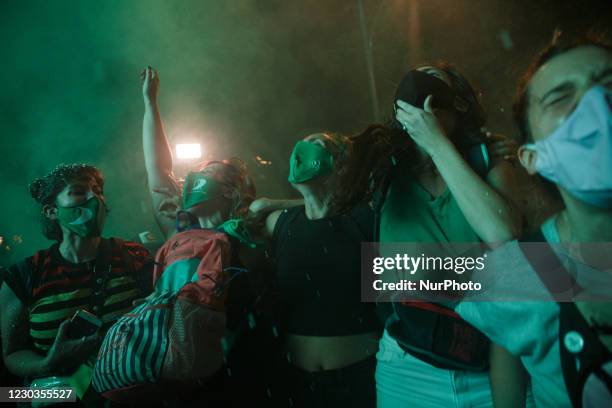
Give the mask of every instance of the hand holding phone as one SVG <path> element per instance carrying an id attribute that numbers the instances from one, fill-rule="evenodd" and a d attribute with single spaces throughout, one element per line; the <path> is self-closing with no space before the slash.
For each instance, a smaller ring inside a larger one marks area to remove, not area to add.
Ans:
<path id="1" fill-rule="evenodd" d="M 68 337 L 72 339 L 76 339 L 92 335 L 96 333 L 101 328 L 103 324 L 102 320 L 95 315 L 84 310 L 78 310 L 71 319 L 69 324 Z"/>

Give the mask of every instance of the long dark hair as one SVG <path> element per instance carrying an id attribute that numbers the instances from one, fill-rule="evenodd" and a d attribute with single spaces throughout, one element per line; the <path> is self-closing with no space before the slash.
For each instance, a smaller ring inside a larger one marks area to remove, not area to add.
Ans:
<path id="1" fill-rule="evenodd" d="M 375 189 L 373 184 L 372 173 L 384 168 L 391 154 L 390 132 L 383 125 L 371 125 L 363 131 L 357 134 L 349 136 L 337 134 L 327 134 L 332 142 L 341 153 L 334 156 L 334 177 L 333 184 L 328 187 L 332 192 L 332 206 L 336 212 L 348 212 L 357 205 L 369 202 Z M 339 145 L 343 147 L 338 149 Z"/>
<path id="2" fill-rule="evenodd" d="M 392 165 L 401 163 L 414 171 L 422 165 L 418 159 L 416 144 L 392 116 L 384 125 L 370 125 L 364 130 L 347 138 L 347 157 L 344 162 L 344 168 L 336 187 L 336 205 L 341 211 L 345 211 L 362 202 L 371 202 L 374 193 L 381 185 L 388 174 Z M 474 144 L 484 142 L 484 136 L 481 130 L 486 121 L 486 115 L 477 93 L 466 78 L 450 63 L 443 60 L 418 66 L 422 67 L 429 66 L 443 70 L 450 78 L 451 86 L 458 96 L 463 99 L 466 109 L 462 112 L 456 111 L 457 116 L 453 134 L 448 136 L 461 153 Z"/>
<path id="3" fill-rule="evenodd" d="M 450 81 L 450 85 L 463 105 L 462 111 L 455 110 L 455 126 L 452 133 L 448 135 L 453 144 L 461 151 L 463 151 L 474 144 L 483 142 L 484 138 L 481 129 L 486 122 L 486 114 L 481 104 L 479 95 L 464 75 L 451 63 L 447 61 L 441 60 L 433 62 L 420 64 L 415 69 L 427 67 L 432 67 L 443 71 L 448 77 Z M 404 147 L 403 150 L 409 152 L 416 148 L 415 144 L 395 118 L 393 110 L 393 115 L 387 122 L 387 126 L 398 133 L 394 138 L 403 140 Z"/>

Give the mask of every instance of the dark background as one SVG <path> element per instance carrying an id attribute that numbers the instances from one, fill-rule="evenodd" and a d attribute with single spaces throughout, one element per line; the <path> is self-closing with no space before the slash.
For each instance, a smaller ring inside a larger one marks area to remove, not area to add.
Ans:
<path id="1" fill-rule="evenodd" d="M 3 1 L 0 6 L 0 37 L 2 41 L 0 112 L 0 180 L 3 198 L 0 202 L 0 265 L 7 265 L 49 244 L 41 235 L 38 223 L 40 209 L 28 194 L 27 185 L 34 177 L 44 175 L 60 162 L 87 162 L 99 166 L 106 175 L 106 197 L 112 209 L 105 235 L 132 238 L 142 230 L 156 231 L 147 192 L 141 148 L 142 97 L 138 71 L 149 64 L 159 69 L 162 82 L 160 104 L 172 142 L 197 141 L 203 144 L 205 156 L 218 158 L 237 156 L 246 160 L 255 179 L 259 195 L 282 197 L 294 194 L 287 180 L 289 152 L 296 140 L 312 132 L 323 130 L 354 132 L 387 115 L 395 86 L 410 66 L 427 60 L 446 59 L 456 63 L 481 90 L 489 115 L 488 129 L 514 135 L 510 113 L 514 86 L 535 52 L 548 43 L 557 25 L 568 34 L 585 32 L 590 26 L 608 30 L 612 21 L 609 1 L 413 0 L 361 1 L 381 114 L 375 118 L 359 15 L 359 0 L 321 0 L 293 1 L 271 0 L 42 1 Z M 255 156 L 272 162 L 263 166 Z M 185 172 L 186 164 L 176 172 Z"/>

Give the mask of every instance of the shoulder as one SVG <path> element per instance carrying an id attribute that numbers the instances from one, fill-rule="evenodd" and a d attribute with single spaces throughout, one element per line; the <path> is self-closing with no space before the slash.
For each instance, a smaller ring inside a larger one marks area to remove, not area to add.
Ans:
<path id="1" fill-rule="evenodd" d="M 58 254 L 58 243 L 55 243 L 47 248 L 36 251 L 33 255 L 25 258 L 10 266 L 7 271 L 14 271 L 21 270 L 28 273 L 34 273 L 49 267 L 54 254 Z"/>
<path id="2" fill-rule="evenodd" d="M 303 205 L 273 212 L 270 217 L 274 216 L 276 218 L 271 218 L 269 223 L 267 221 L 268 229 L 271 233 L 274 238 L 284 231 L 286 225 L 288 225 L 298 218 L 304 211 L 305 207 Z"/>
<path id="3" fill-rule="evenodd" d="M 13 285 L 18 283 L 23 284 L 33 273 L 35 269 L 37 257 L 34 255 L 23 259 L 5 269 L 2 270 L 2 274 L 1 281 L 5 282 L 13 289 Z"/>
<path id="4" fill-rule="evenodd" d="M 279 216 L 278 214 L 279 219 L 283 218 L 288 219 L 293 219 L 300 215 L 305 213 L 305 207 L 304 205 L 300 205 L 282 210 L 279 211 Z"/>
<path id="5" fill-rule="evenodd" d="M 51 256 L 57 245 L 55 244 L 48 248 L 38 251 L 31 256 L 25 258 L 2 271 L 2 276 L 1 281 L 7 285 L 24 304 L 29 304 L 32 292 L 39 279 L 42 272 L 50 266 L 51 262 Z"/>

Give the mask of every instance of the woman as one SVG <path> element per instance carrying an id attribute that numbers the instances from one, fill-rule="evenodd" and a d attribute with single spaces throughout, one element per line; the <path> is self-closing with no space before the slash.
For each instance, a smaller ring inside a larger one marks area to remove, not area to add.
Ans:
<path id="1" fill-rule="evenodd" d="M 61 386 L 73 387 L 84 405 L 98 406 L 101 402 L 91 393 L 87 393 L 91 376 L 92 359 L 96 356 L 102 333 L 115 319 L 131 309 L 133 300 L 148 295 L 146 287 L 151 278 L 152 262 L 145 248 L 138 244 L 101 236 L 108 211 L 103 192 L 104 180 L 100 171 L 92 166 L 82 164 L 58 165 L 52 172 L 30 184 L 30 194 L 41 206 L 43 233 L 47 239 L 58 241 L 48 249 L 42 250 L 9 268 L 0 291 L 2 346 L 5 365 L 15 375 L 44 387 L 60 381 Z M 101 331 L 93 333 L 76 333 L 68 320 L 79 310 L 85 310 L 97 316 L 104 324 Z"/>
<path id="2" fill-rule="evenodd" d="M 227 334 L 222 341 L 226 355 L 226 376 L 207 388 L 227 389 L 225 395 L 215 394 L 218 401 L 231 400 L 241 404 L 245 402 L 265 404 L 267 399 L 265 373 L 261 373 L 261 367 L 267 367 L 272 333 L 271 327 L 263 336 L 259 330 L 262 323 L 259 311 L 262 301 L 256 301 L 269 286 L 269 278 L 264 272 L 262 251 L 253 248 L 256 244 L 252 234 L 263 215 L 275 209 L 295 205 L 292 201 L 261 199 L 254 204 L 255 188 L 243 162 L 236 159 L 207 162 L 188 174 L 182 184 L 175 178 L 172 168 L 172 154 L 163 126 L 157 100 L 160 82 L 157 72 L 149 66 L 143 74 L 143 93 L 145 108 L 143 124 L 143 147 L 148 183 L 158 224 L 167 241 L 157 255 L 158 262 L 174 245 L 193 245 L 202 240 L 201 235 L 219 228 L 229 235 L 232 245 L 232 265 L 240 267 L 246 265 L 249 270 L 248 274 L 233 279 L 223 306 L 227 315 Z M 206 391 L 197 399 L 210 402 L 210 397 Z M 248 330 L 254 323 L 253 318 L 258 322 L 257 330 Z M 155 275 L 155 280 L 159 279 L 163 268 L 159 268 Z M 253 347 L 257 347 L 261 352 L 252 354 Z"/>
<path id="3" fill-rule="evenodd" d="M 488 156 L 482 156 L 480 144 L 488 140 L 481 130 L 485 122 L 485 114 L 472 87 L 454 67 L 446 62 L 422 66 L 410 72 L 401 83 L 397 93 L 394 121 L 397 129 L 392 137 L 391 153 L 398 164 L 386 172 L 388 186 L 380 216 L 380 242 L 429 243 L 461 242 L 465 243 L 482 241 L 490 245 L 507 241 L 521 234 L 522 218 L 515 204 L 518 194 L 514 186 L 514 169 L 508 161 L 500 160 L 487 164 Z M 427 331 L 427 322 L 406 321 L 398 316 L 409 316 L 411 309 L 395 303 L 394 311 L 387 320 L 387 328 L 381 340 L 376 375 L 379 407 L 417 406 L 424 407 L 454 406 L 456 400 L 472 406 L 489 406 L 493 404 L 487 372 L 457 370 L 443 364 L 408 353 L 400 346 L 398 341 L 410 344 L 414 340 L 409 336 L 402 337 L 399 333 L 413 333 Z M 515 362 L 502 350 L 493 345 L 490 372 L 493 386 L 504 383 L 494 375 L 516 366 Z M 506 391 L 498 387 L 500 396 Z M 373 143 L 390 143 L 384 140 Z M 439 314 L 445 311 L 436 309 Z"/>
<path id="4" fill-rule="evenodd" d="M 183 221 L 189 224 L 196 224 L 203 228 L 215 228 L 228 219 L 243 216 L 255 195 L 255 188 L 242 162 L 229 160 L 204 163 L 188 176 L 182 192 L 172 169 L 172 152 L 165 133 L 157 100 L 159 89 L 159 74 L 149 66 L 143 73 L 143 94 L 145 110 L 143 121 L 143 147 L 148 184 L 153 202 L 154 212 L 159 226 L 165 238 L 169 239 L 179 230 L 193 225 L 181 225 Z M 185 217 L 178 225 L 176 216 L 180 207 L 178 200 L 182 193 L 184 211 L 186 209 Z M 204 180 L 213 180 L 209 185 L 202 184 Z M 206 186 L 202 190 L 199 186 Z"/>
<path id="5" fill-rule="evenodd" d="M 601 272 L 611 269 L 609 259 L 602 247 L 592 244 L 612 242 L 612 113 L 609 100 L 612 100 L 612 44 L 600 38 L 581 38 L 568 40 L 556 36 L 553 42 L 535 57 L 519 85 L 514 107 L 515 119 L 525 143 L 519 150 L 519 161 L 531 175 L 541 175 L 562 200 L 564 208 L 541 225 L 539 236 L 529 241 L 546 241 L 582 287 L 579 299 L 604 299 L 599 292 L 605 290 L 605 298 L 609 296 L 609 283 L 593 288 L 593 277 L 607 275 Z M 584 301 L 572 303 L 570 299 L 540 302 L 462 302 L 457 309 L 460 315 L 519 357 L 530 375 L 536 406 L 548 407 L 592 406 L 611 406 L 610 364 L 597 375 L 591 375 L 603 361 L 609 361 L 612 343 L 609 329 L 612 315 L 609 301 Z M 508 259 L 516 259 L 510 278 L 495 289 L 510 294 L 518 281 L 522 286 L 548 293 L 539 276 L 542 272 L 527 259 L 514 241 L 491 253 L 491 261 L 500 260 L 502 267 L 507 264 Z M 582 328 L 592 326 L 607 350 L 608 360 L 601 360 Z M 588 384 L 597 388 L 597 382 L 607 381 L 608 386 L 600 387 L 603 392 L 593 394 L 588 390 Z M 576 324 L 580 319 L 563 319 L 572 316 L 567 310 L 584 319 L 581 327 Z M 541 254 L 547 244 L 537 248 Z M 553 273 L 563 273 L 562 268 Z"/>
<path id="6" fill-rule="evenodd" d="M 360 258 L 361 242 L 372 242 L 373 215 L 371 208 L 361 200 L 362 195 L 347 188 L 352 183 L 367 185 L 367 174 L 361 175 L 361 165 L 354 160 L 356 147 L 349 137 L 328 133 L 320 133 L 306 137 L 295 145 L 290 160 L 289 182 L 304 198 L 304 205 L 272 214 L 267 218 L 266 233 L 272 240 L 273 252 L 276 258 L 280 303 L 280 332 L 283 337 L 284 351 L 277 374 L 280 381 L 270 391 L 281 406 L 315 407 L 337 406 L 372 407 L 376 405 L 374 376 L 375 358 L 380 329 L 373 305 L 360 302 Z"/>

